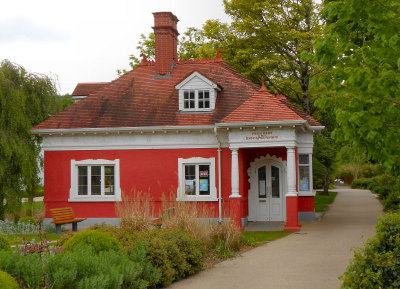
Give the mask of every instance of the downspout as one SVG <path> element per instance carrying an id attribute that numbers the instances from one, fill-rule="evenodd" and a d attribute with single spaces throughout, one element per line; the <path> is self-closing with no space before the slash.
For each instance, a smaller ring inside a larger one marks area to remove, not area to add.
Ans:
<path id="1" fill-rule="evenodd" d="M 221 181 L 222 178 L 221 173 L 221 143 L 218 137 L 217 128 L 215 125 L 214 129 L 214 133 L 217 140 L 218 146 L 218 222 L 221 223 L 222 221 L 222 205 L 221 190 L 222 186 Z"/>

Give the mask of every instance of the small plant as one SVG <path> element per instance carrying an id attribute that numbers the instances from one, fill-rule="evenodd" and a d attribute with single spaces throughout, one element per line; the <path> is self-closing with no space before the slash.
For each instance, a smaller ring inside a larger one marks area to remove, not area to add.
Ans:
<path id="1" fill-rule="evenodd" d="M 106 233 L 98 230 L 86 230 L 88 231 L 78 232 L 71 238 L 64 243 L 63 248 L 67 251 L 72 251 L 78 248 L 83 247 L 91 247 L 96 254 L 102 251 L 106 251 L 110 250 L 115 251 L 119 251 L 122 249 L 121 245 L 118 240 Z"/>
<path id="2" fill-rule="evenodd" d="M 37 225 L 36 220 L 33 218 L 29 216 L 24 216 L 26 217 L 22 217 L 17 221 L 20 223 L 29 223 L 35 225 Z"/>
<path id="3" fill-rule="evenodd" d="M 222 240 L 218 239 L 215 247 L 213 251 L 218 258 L 222 259 L 226 259 L 230 258 L 234 255 L 234 251 L 226 245 L 226 243 Z"/>
<path id="4" fill-rule="evenodd" d="M 20 222 L 18 223 L 11 222 L 7 220 L 3 220 L 5 221 L 0 220 L 0 232 L 6 234 L 36 234 L 40 230 L 40 226 L 29 223 Z"/>
<path id="5" fill-rule="evenodd" d="M 18 283 L 16 281 L 12 276 L 5 272 L 1 271 L 0 272 L 0 288 L 5 289 L 18 289 L 19 287 Z"/>
<path id="6" fill-rule="evenodd" d="M 71 238 L 76 234 L 76 232 L 70 231 L 68 232 L 64 234 L 63 234 L 61 238 L 57 240 L 56 245 L 56 246 L 61 247 Z"/>
<path id="7" fill-rule="evenodd" d="M 35 242 L 37 241 L 35 239 L 31 241 L 24 241 L 23 245 L 19 246 L 19 251 L 24 255 L 33 254 L 37 253 L 40 254 L 44 253 L 51 254 L 61 253 L 65 251 L 62 248 L 56 247 L 51 246 L 45 235 L 41 234 L 40 230 L 39 232 L 38 237 L 39 238 L 39 242 Z"/>
<path id="8" fill-rule="evenodd" d="M 6 250 L 10 249 L 10 245 L 8 241 L 4 235 L 0 233 L 0 250 Z"/>

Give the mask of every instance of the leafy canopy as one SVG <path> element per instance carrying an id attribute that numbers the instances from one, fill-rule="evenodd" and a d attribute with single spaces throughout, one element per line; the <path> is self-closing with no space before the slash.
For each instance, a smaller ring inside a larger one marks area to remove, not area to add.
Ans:
<path id="1" fill-rule="evenodd" d="M 8 204 L 12 204 L 13 197 L 19 194 L 24 190 L 29 191 L 34 189 L 38 182 L 38 174 L 40 166 L 39 160 L 40 144 L 39 138 L 31 133 L 31 128 L 54 114 L 60 109 L 59 99 L 54 81 L 47 76 L 30 73 L 22 67 L 5 60 L 0 63 L 0 219 L 4 218 L 4 212 L 3 199 L 7 195 Z"/>
<path id="2" fill-rule="evenodd" d="M 331 0 L 326 3 L 323 14 L 327 22 L 323 37 L 316 44 L 316 57 L 318 61 L 326 70 L 318 79 L 317 84 L 325 89 L 324 98 L 318 101 L 318 105 L 325 109 L 333 108 L 339 129 L 334 132 L 338 140 L 348 142 L 361 150 L 365 149 L 369 157 L 384 164 L 397 176 L 400 171 L 400 63 L 400 2 L 395 0 L 377 1 L 349 0 Z"/>

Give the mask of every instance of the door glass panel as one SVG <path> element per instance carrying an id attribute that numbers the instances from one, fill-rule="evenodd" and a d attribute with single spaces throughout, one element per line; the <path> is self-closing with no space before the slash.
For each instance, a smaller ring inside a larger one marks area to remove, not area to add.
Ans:
<path id="1" fill-rule="evenodd" d="M 272 196 L 274 198 L 278 198 L 280 197 L 280 193 L 279 178 L 280 177 L 279 172 L 279 168 L 274 166 L 271 166 L 271 178 Z"/>
<path id="2" fill-rule="evenodd" d="M 101 195 L 101 166 L 91 166 L 91 195 Z"/>
<path id="3" fill-rule="evenodd" d="M 266 198 L 266 167 L 264 166 L 258 169 L 258 182 L 259 198 Z"/>

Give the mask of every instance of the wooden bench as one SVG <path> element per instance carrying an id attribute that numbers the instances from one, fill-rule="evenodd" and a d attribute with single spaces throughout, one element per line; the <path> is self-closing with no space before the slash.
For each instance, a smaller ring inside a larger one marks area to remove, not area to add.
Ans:
<path id="1" fill-rule="evenodd" d="M 71 207 L 63 207 L 65 208 L 60 208 L 50 209 L 50 212 L 54 220 L 50 223 L 54 223 L 56 226 L 56 232 L 57 234 L 61 234 L 61 225 L 64 224 L 71 223 L 72 225 L 72 230 L 76 232 L 77 230 L 77 223 L 86 220 L 86 218 L 75 218 L 73 210 Z"/>
<path id="2" fill-rule="evenodd" d="M 175 207 L 171 207 L 171 208 L 166 209 L 162 211 L 160 217 L 158 218 L 156 218 L 150 221 L 151 224 L 157 226 L 157 227 L 161 227 L 163 220 L 163 219 L 172 217 L 174 215 L 175 211 Z"/>

